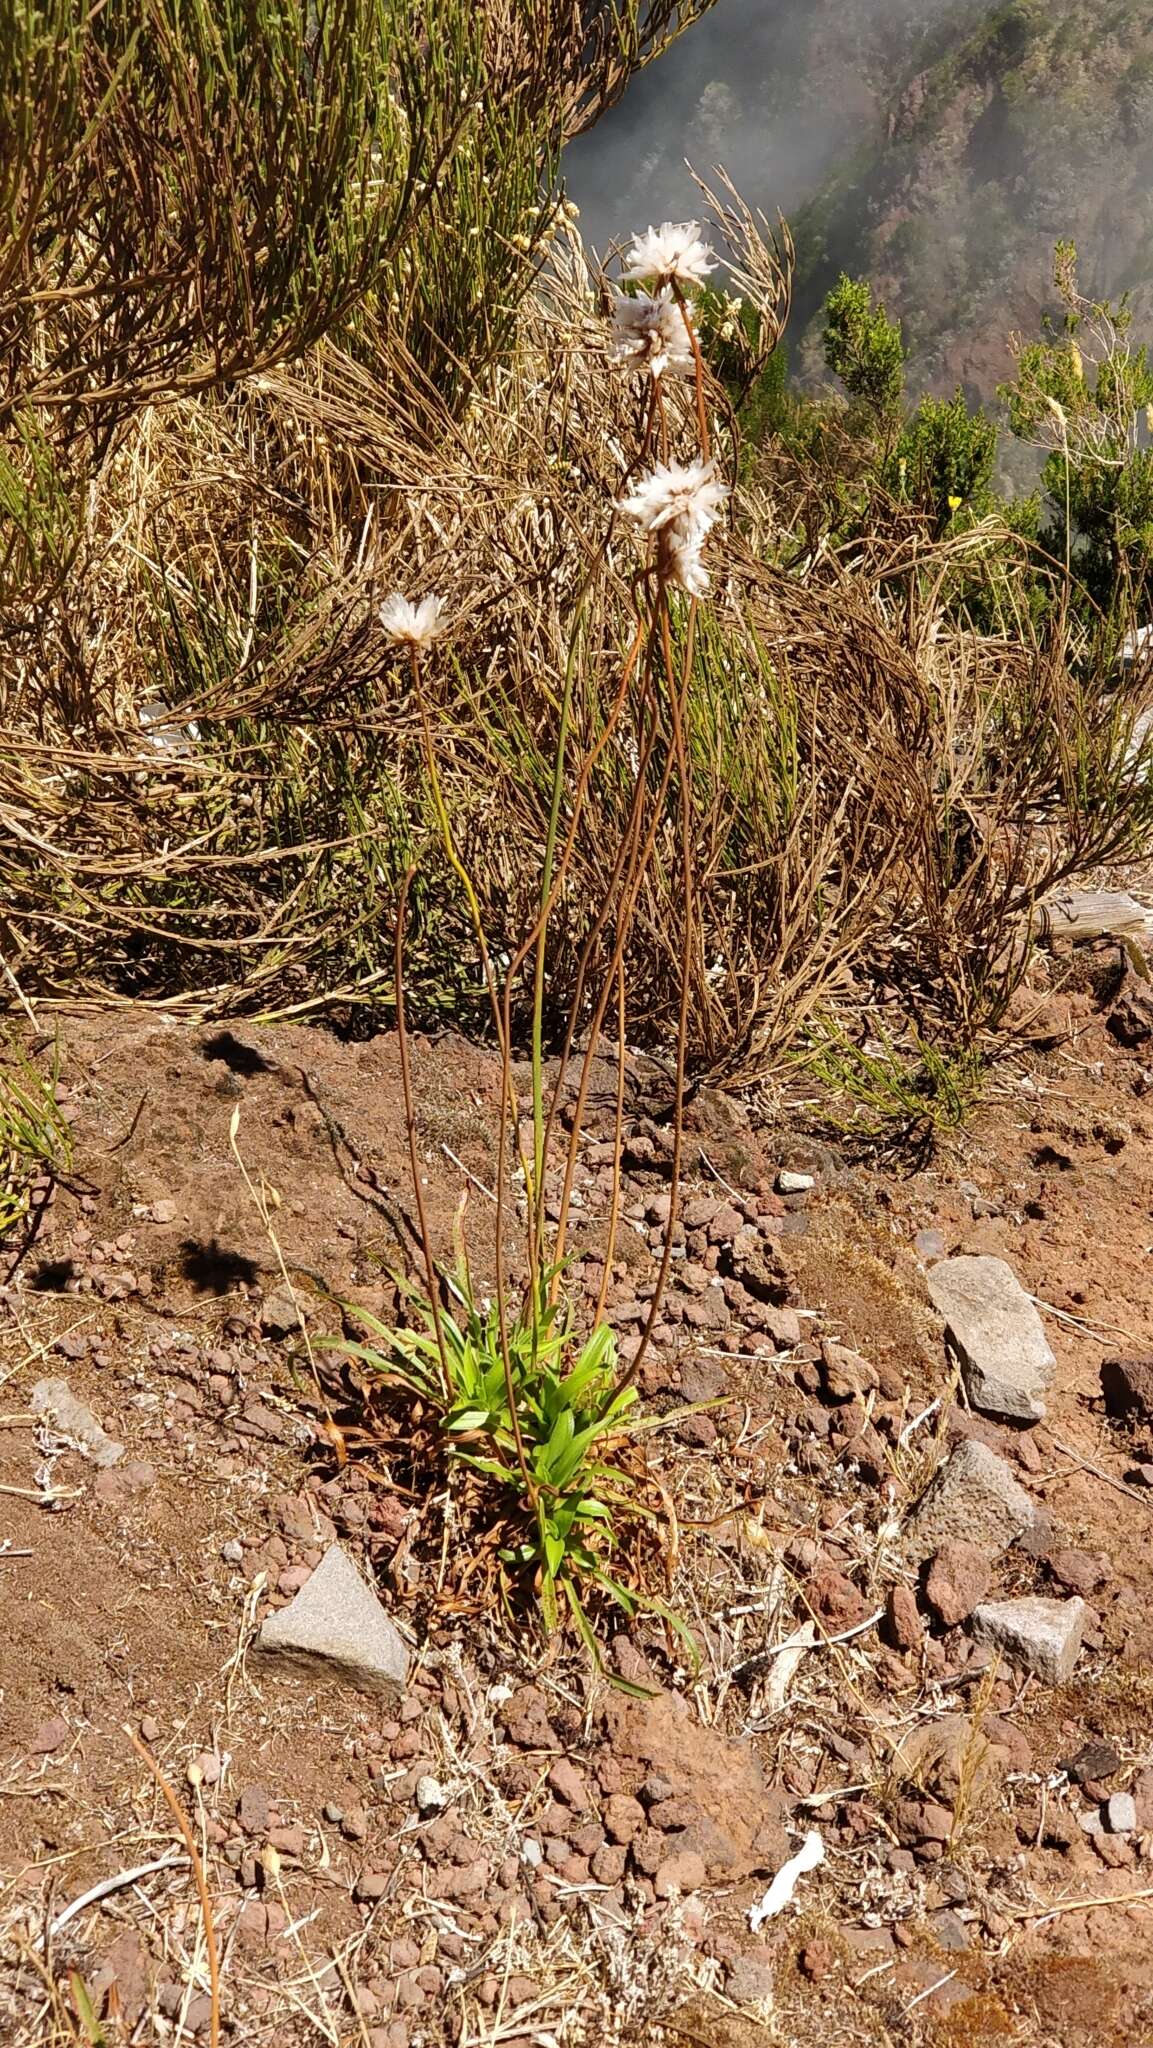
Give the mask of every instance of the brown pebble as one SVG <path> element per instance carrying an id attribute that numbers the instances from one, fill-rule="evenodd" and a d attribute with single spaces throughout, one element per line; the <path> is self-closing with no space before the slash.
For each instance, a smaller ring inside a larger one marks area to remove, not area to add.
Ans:
<path id="1" fill-rule="evenodd" d="M 551 1768 L 548 1774 L 548 1786 L 566 1806 L 578 1812 L 586 1811 L 590 1803 L 584 1777 L 569 1758 L 560 1758 Z"/>
<path id="2" fill-rule="evenodd" d="M 607 1843 L 592 1856 L 591 1874 L 598 1883 L 611 1887 L 619 1883 L 624 1874 L 627 1858 L 626 1846 L 614 1843 Z"/>
<path id="3" fill-rule="evenodd" d="M 802 1973 L 812 1981 L 818 1981 L 827 1975 L 833 1966 L 834 1960 L 833 1953 L 828 1943 L 817 1940 L 807 1944 L 801 1952 L 799 1960 Z"/>
<path id="4" fill-rule="evenodd" d="M 71 1732 L 66 1721 L 61 1716 L 54 1716 L 44 1721 L 35 1732 L 29 1744 L 29 1753 L 33 1755 L 46 1755 L 56 1752 L 68 1742 Z"/>
<path id="5" fill-rule="evenodd" d="M 656 1870 L 654 1882 L 657 1898 L 669 1898 L 675 1895 L 684 1895 L 699 1890 L 706 1880 L 706 1868 L 702 1857 L 695 1851 L 685 1850 L 665 1859 Z"/>
<path id="6" fill-rule="evenodd" d="M 898 1648 L 905 1651 L 913 1651 L 919 1647 L 923 1636 L 923 1625 L 913 1590 L 908 1585 L 898 1584 L 890 1589 L 886 1602 L 887 1622 L 892 1639 Z"/>
<path id="7" fill-rule="evenodd" d="M 242 1789 L 238 1802 L 237 1813 L 241 1827 L 249 1834 L 262 1834 L 268 1829 L 270 1816 L 270 1804 L 268 1792 L 262 1786 L 247 1786 Z"/>
<path id="8" fill-rule="evenodd" d="M 291 1824 L 270 1829 L 268 1837 L 269 1845 L 283 1855 L 298 1859 L 304 1855 L 306 1846 L 306 1831 L 301 1824 Z"/>
<path id="9" fill-rule="evenodd" d="M 606 1802 L 603 1815 L 605 1829 L 610 1842 L 627 1844 L 645 1825 L 645 1811 L 637 1800 L 623 1793 L 614 1793 Z"/>

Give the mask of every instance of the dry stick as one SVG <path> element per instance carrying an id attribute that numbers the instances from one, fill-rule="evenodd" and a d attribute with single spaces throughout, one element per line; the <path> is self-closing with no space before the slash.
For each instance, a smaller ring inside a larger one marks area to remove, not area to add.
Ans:
<path id="1" fill-rule="evenodd" d="M 98 1902 L 118 1890 L 139 1882 L 142 1878 L 172 1868 L 183 1867 L 185 1860 L 182 1856 L 170 1852 L 163 1857 L 118 1873 L 99 1882 L 70 1902 L 55 1919 L 41 1938 L 42 1945 L 49 1945 L 73 1919 L 90 1905 Z"/>
<path id="2" fill-rule="evenodd" d="M 123 1724 L 123 1730 L 160 1790 L 173 1815 L 188 1850 L 201 1910 L 209 1979 L 210 2011 L 209 2040 L 210 2048 L 219 2048 L 220 2030 L 220 1993 L 219 1966 L 214 1926 L 204 1867 L 189 1822 L 166 1779 L 143 1743 L 128 1724 Z"/>
<path id="3" fill-rule="evenodd" d="M 640 750 L 632 798 L 613 864 L 595 918 L 583 942 L 578 959 L 561 1056 L 545 1122 L 545 1153 L 549 1148 L 575 1038 L 586 983 L 595 947 L 611 913 L 616 892 L 623 887 L 622 905 L 628 900 L 636 845 L 643 818 L 645 780 L 655 749 L 659 729 L 654 705 L 653 724 Z M 623 909 L 618 917 L 618 945 L 604 983 L 604 1002 L 590 1033 L 590 1045 L 595 1045 L 618 958 L 623 958 L 628 916 Z M 574 1128 L 579 1139 L 579 1121 L 584 1108 L 582 1093 Z M 662 802 L 667 783 L 667 776 L 658 795 L 658 805 Z M 562 1198 L 562 1218 L 566 1208 Z"/>
<path id="4" fill-rule="evenodd" d="M 640 619 L 623 668 L 618 688 L 601 733 L 583 761 L 574 793 L 569 825 L 549 893 L 533 927 L 510 963 L 506 977 L 503 1010 L 505 1041 L 511 1047 L 511 1000 L 514 981 L 534 948 L 538 951 L 537 976 L 543 975 L 543 949 L 548 923 L 558 901 L 576 845 L 578 831 L 592 775 L 616 728 L 643 642 L 645 622 Z M 533 1187 L 529 1213 L 529 1268 L 536 1270 L 536 1247 L 544 1229 L 543 1171 L 536 1177 L 540 1184 Z"/>
<path id="5" fill-rule="evenodd" d="M 1079 1467 L 1120 1493 L 1127 1499 L 1149 1508 L 1153 1508 L 1153 1496 L 1141 1493 L 1115 1477 L 1059 1439 L 1051 1439 L 1056 1449 L 1071 1460 Z"/>
<path id="6" fill-rule="evenodd" d="M 0 1487 L 0 1495 L 30 1500 L 45 1505 L 49 1505 L 57 1501 L 80 1498 L 83 1492 L 83 1488 L 60 1488 L 30 1489 L 3 1483 Z"/>
<path id="7" fill-rule="evenodd" d="M 424 1200 L 416 1138 L 415 1098 L 412 1084 L 404 997 L 403 958 L 408 896 L 417 869 L 411 864 L 402 880 L 398 898 L 394 950 L 394 996 L 399 1060 L 410 1162 L 429 1302 L 446 1394 L 449 1390 L 449 1368 L 440 1317 L 437 1280 Z"/>
<path id="8" fill-rule="evenodd" d="M 618 1038 L 617 1083 L 614 1122 L 614 1154 L 610 1212 L 603 1269 L 596 1310 L 595 1322 L 598 1326 L 604 1318 L 619 1225 L 621 1165 L 623 1141 L 624 1089 L 625 1080 L 626 1032 L 625 972 L 622 960 L 617 972 L 617 1016 Z"/>
<path id="9" fill-rule="evenodd" d="M 630 864 L 643 810 L 645 779 L 659 729 L 655 706 L 651 737 L 642 750 L 635 777 L 633 798 L 611 876 L 602 895 L 601 906 L 581 949 L 560 1065 L 545 1124 L 545 1152 L 549 1144 L 575 1034 L 587 974 L 595 944 L 609 916 L 615 891 L 626 873 L 629 878 L 618 919 L 617 942 L 603 986 L 601 1002 L 589 1034 L 590 1046 L 584 1063 L 568 1150 L 557 1243 L 557 1259 L 563 1255 L 572 1185 L 592 1055 L 607 1006 L 609 990 L 623 955 L 635 904 L 652 849 L 671 772 L 671 754 L 654 807 L 654 828 L 637 871 Z M 668 429 L 661 378 L 654 378 L 652 387 L 642 449 L 626 475 L 630 475 L 649 448 L 654 423 L 659 417 L 661 457 L 668 459 Z M 638 629 L 631 654 L 638 653 L 646 624 L 638 609 Z M 650 656 L 656 633 L 656 613 L 648 627 L 648 647 Z M 698 407 L 701 400 L 701 380 L 698 368 Z M 638 875 L 635 889 L 630 888 L 633 872 Z"/>
<path id="10" fill-rule="evenodd" d="M 674 278 L 672 282 L 674 294 L 688 335 L 694 358 L 698 427 L 702 460 L 708 462 L 710 458 L 710 444 L 704 395 L 705 368 L 699 342 L 689 308 L 678 281 Z"/>
<path id="11" fill-rule="evenodd" d="M 550 1148 L 595 947 L 608 922 L 618 890 L 617 939 L 589 1031 L 589 1049 L 583 1059 L 567 1156 L 574 1166 L 591 1065 L 592 1052 L 603 1021 L 618 962 L 622 959 L 629 914 L 629 905 L 644 814 L 644 787 L 659 731 L 655 713 L 641 747 L 628 814 L 620 836 L 611 871 L 604 886 L 596 914 L 583 942 L 578 959 L 558 1068 L 545 1120 L 545 1152 Z M 560 1206 L 561 1222 L 556 1257 L 562 1257 L 571 1177 L 567 1176 Z"/>
<path id="12" fill-rule="evenodd" d="M 619 965 L 622 960 L 641 888 L 648 869 L 660 824 L 665 797 L 672 777 L 674 754 L 670 747 L 643 844 L 628 865 L 626 892 L 620 906 L 616 941 L 590 1027 L 590 1046 L 584 1060 L 567 1152 L 557 1243 L 558 1261 L 563 1255 L 571 1192 L 575 1174 L 583 1116 L 591 1077 L 591 1059 L 603 1022 Z"/>
<path id="13" fill-rule="evenodd" d="M 476 892 L 455 845 L 438 773 L 429 717 L 422 686 L 418 651 L 414 643 L 410 648 L 413 682 L 421 723 L 431 792 L 446 855 L 465 893 L 479 949 L 494 1027 L 501 1050 L 502 1101 L 498 1140 L 495 1247 L 495 1286 L 503 1376 L 519 1470 L 530 1503 L 536 1511 L 537 1493 L 523 1444 L 509 1341 L 504 1249 L 504 1150 L 507 1119 L 516 1119 L 516 1106 L 511 1087 L 511 1049 L 502 1032 L 501 1008 Z M 415 1138 L 415 1111 L 411 1090 L 410 1153 L 417 1185 L 420 1177 Z M 447 1383 L 447 1359 L 439 1319 L 436 1324 L 437 1339 Z M 431 1242 L 426 1242 L 426 1260 L 431 1261 Z"/>
<path id="14" fill-rule="evenodd" d="M 592 774 L 618 723 L 642 643 L 644 621 L 640 622 L 625 662 L 615 698 L 601 732 L 583 762 L 578 776 L 566 838 L 548 891 L 534 925 L 509 964 L 505 982 L 503 1004 L 503 1042 L 510 1062 L 512 1039 L 511 1006 L 515 981 L 534 948 L 537 955 L 534 973 L 534 1013 L 539 1016 L 545 969 L 545 945 L 549 921 L 558 901 L 576 845 L 577 837 Z M 545 1165 L 550 1124 L 535 1129 L 532 1184 L 526 1181 L 529 1269 L 535 1283 L 539 1260 L 539 1248 L 545 1233 Z M 549 835 L 555 831 L 561 788 L 562 759 L 558 765 Z M 498 1136 L 498 1178 L 504 1175 L 504 1125 Z M 539 1120 L 538 1083 L 534 1071 L 533 1110 L 534 1126 Z M 571 684 L 566 676 L 566 700 Z"/>
<path id="15" fill-rule="evenodd" d="M 623 1382 L 627 1386 L 638 1376 L 659 1315 L 671 1265 L 674 1227 L 680 1189 L 684 1126 L 684 1095 L 688 1034 L 694 907 L 691 767 L 682 714 L 687 711 L 694 647 L 697 600 L 691 602 L 680 696 L 674 679 L 666 584 L 661 586 L 661 638 L 669 689 L 670 714 L 673 726 L 673 754 L 679 771 L 684 901 L 680 999 L 678 1012 L 669 1215 L 666 1224 L 662 1256 L 647 1317 L 641 1333 L 639 1346 Z"/>
<path id="16" fill-rule="evenodd" d="M 1153 1886 L 1129 1893 L 1097 1896 L 1087 1899 L 1071 1899 L 1057 1902 L 1045 1907 L 1013 1909 L 1007 1916 L 1014 1920 L 1045 1920 L 1068 1912 L 1086 1911 L 1107 1907 L 1123 1907 L 1136 1903 L 1153 1900 Z"/>

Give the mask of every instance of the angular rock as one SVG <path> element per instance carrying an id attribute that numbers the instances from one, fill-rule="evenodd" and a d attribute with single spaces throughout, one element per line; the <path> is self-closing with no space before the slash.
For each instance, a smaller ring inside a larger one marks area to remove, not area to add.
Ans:
<path id="1" fill-rule="evenodd" d="M 94 1979 L 89 1979 L 90 1993 L 98 2010 L 102 2000 L 114 1984 L 119 2017 L 129 2032 L 133 2031 L 149 2003 L 150 1973 L 147 1949 L 135 1929 L 127 1927 L 111 1942 Z"/>
<path id="2" fill-rule="evenodd" d="M 249 1834 L 263 1834 L 268 1831 L 270 1815 L 270 1799 L 266 1789 L 258 1785 L 251 1785 L 243 1788 L 240 1794 L 237 1810 L 240 1826 Z"/>
<path id="3" fill-rule="evenodd" d="M 826 1339 L 821 1344 L 822 1373 L 824 1392 L 827 1399 L 836 1402 L 843 1402 L 864 1396 L 879 1385 L 875 1367 L 866 1359 L 844 1346 Z"/>
<path id="4" fill-rule="evenodd" d="M 931 1562 L 925 1588 L 928 1603 L 946 1628 L 964 1621 L 988 1592 L 992 1574 L 990 1561 L 985 1551 L 975 1544 L 961 1540 L 955 1540 L 942 1546 Z"/>
<path id="5" fill-rule="evenodd" d="M 885 1766 L 907 1797 L 952 1809 L 963 1790 L 967 1800 L 988 1798 L 995 1790 L 1004 1771 L 1011 1766 L 1006 1748 L 968 1716 L 953 1714 L 913 1726 L 894 1750 L 885 1753 Z"/>
<path id="6" fill-rule="evenodd" d="M 347 1679 L 363 1692 L 394 1697 L 403 1690 L 408 1670 L 408 1652 L 395 1627 L 340 1545 L 333 1543 L 292 1603 L 264 1620 L 256 1648 L 309 1670 L 325 1668 Z"/>
<path id="7" fill-rule="evenodd" d="M 1068 1592 L 1089 1596 L 1110 1576 L 1110 1559 L 1102 1553 L 1089 1553 L 1072 1548 L 1062 1548 L 1048 1552 L 1046 1560 L 1050 1573 Z"/>
<path id="8" fill-rule="evenodd" d="M 782 1195 L 794 1195 L 809 1192 L 815 1185 L 815 1177 L 809 1174 L 793 1171 L 783 1170 L 778 1173 L 776 1184 L 777 1192 Z"/>
<path id="9" fill-rule="evenodd" d="M 949 1841 L 954 1823 L 952 1807 L 930 1800 L 905 1799 L 897 1802 L 894 1809 L 894 1820 L 902 1842 L 936 1841 L 943 1844 Z"/>
<path id="10" fill-rule="evenodd" d="M 904 1584 L 899 1584 L 890 1589 L 886 1603 L 887 1624 L 891 1638 L 899 1649 L 909 1651 L 918 1649 L 923 1639 L 923 1625 L 913 1589 Z"/>
<path id="11" fill-rule="evenodd" d="M 88 1406 L 74 1395 L 64 1378 L 45 1378 L 36 1383 L 31 1392 L 29 1405 L 32 1412 L 49 1420 L 58 1434 L 68 1438 L 81 1447 L 97 1466 L 106 1469 L 118 1463 L 125 1456 L 125 1447 L 106 1433 Z"/>
<path id="12" fill-rule="evenodd" d="M 800 1344 L 803 1335 L 801 1323 L 795 1311 L 787 1307 L 776 1307 L 765 1303 L 758 1319 L 758 1326 L 765 1331 L 779 1350 L 790 1350 Z"/>
<path id="13" fill-rule="evenodd" d="M 1135 1832 L 1138 1824 L 1136 1803 L 1132 1793 L 1124 1791 L 1111 1795 L 1107 1803 L 1105 1819 L 1110 1832 L 1114 1834 L 1127 1834 Z"/>
<path id="14" fill-rule="evenodd" d="M 690 1794 L 702 1818 L 673 1837 L 643 1826 L 628 1837 L 633 1814 L 613 1797 L 604 1810 L 606 1831 L 619 1840 L 631 1838 L 634 1860 L 638 1861 L 637 1845 L 653 1835 L 654 1873 L 670 1854 L 674 1841 L 677 1852 L 696 1852 L 705 1864 L 707 1876 L 736 1882 L 758 1871 L 777 1869 L 790 1853 L 783 1822 L 791 1803 L 783 1789 L 769 1784 L 754 1751 L 693 1720 L 680 1696 L 660 1694 L 646 1701 L 608 1698 L 601 1711 L 602 1728 L 619 1762 L 637 1761 L 668 1782 L 673 1791 Z"/>
<path id="15" fill-rule="evenodd" d="M 1100 1368 L 1100 1378 L 1107 1412 L 1110 1416 L 1135 1419 L 1147 1423 L 1153 1418 L 1153 1357 L 1107 1359 Z"/>
<path id="16" fill-rule="evenodd" d="M 729 1963 L 726 1974 L 726 1994 L 733 2004 L 746 2008 L 769 2008 L 775 2003 L 775 1974 L 771 1963 L 747 1957 L 737 1957 Z"/>
<path id="17" fill-rule="evenodd" d="M 300 1310 L 291 1292 L 285 1287 L 281 1287 L 265 1296 L 260 1309 L 260 1322 L 262 1330 L 274 1338 L 283 1338 L 295 1332 L 301 1325 Z"/>
<path id="18" fill-rule="evenodd" d="M 969 1936 L 964 1924 L 955 1912 L 948 1908 L 931 1913 L 926 1920 L 926 1930 L 939 1948 L 947 1952 L 963 1952 L 970 1947 Z"/>
<path id="19" fill-rule="evenodd" d="M 713 1244 L 719 1246 L 731 1243 L 744 1226 L 744 1216 L 730 1204 L 721 1204 L 714 1212 L 707 1226 L 708 1240 Z"/>
<path id="20" fill-rule="evenodd" d="M 664 1899 L 678 1894 L 685 1895 L 699 1890 L 706 1881 L 706 1867 L 703 1858 L 694 1850 L 685 1850 L 664 1859 L 655 1873 L 654 1886 L 657 1897 Z"/>
<path id="21" fill-rule="evenodd" d="M 1056 1363 L 1036 1308 L 1005 1261 L 989 1256 L 960 1256 L 939 1261 L 927 1274 L 928 1294 L 945 1321 L 947 1341 L 958 1356 L 970 1403 L 985 1412 L 1023 1421 L 1038 1421 L 1046 1414 L 1043 1397 L 1050 1383 Z"/>
<path id="22" fill-rule="evenodd" d="M 1108 1780 L 1121 1766 L 1121 1755 L 1110 1743 L 1099 1741 L 1090 1741 L 1064 1766 L 1072 1782 L 1082 1784 L 1088 1781 Z"/>
<path id="23" fill-rule="evenodd" d="M 974 1634 L 1050 1684 L 1062 1684 L 1070 1678 L 1080 1649 L 1086 1614 L 1085 1603 L 1077 1597 L 1064 1601 L 1033 1596 L 989 1603 L 976 1608 L 973 1618 Z"/>
<path id="24" fill-rule="evenodd" d="M 111 1465 L 101 1471 L 95 1483 L 95 1495 L 100 1501 L 115 1502 L 148 1491 L 156 1482 L 158 1476 L 156 1467 L 147 1461 L 134 1459 Z"/>
<path id="25" fill-rule="evenodd" d="M 809 1578 L 804 1590 L 806 1599 L 812 1611 L 831 1633 L 857 1627 L 871 1613 L 870 1603 L 851 1580 L 830 1565 Z"/>
<path id="26" fill-rule="evenodd" d="M 904 1535 L 905 1552 L 914 1560 L 922 1560 L 956 1540 L 979 1546 L 993 1558 L 1002 1554 L 1032 1526 L 1036 1512 L 1033 1502 L 1015 1478 L 1008 1464 L 982 1443 L 972 1438 L 960 1443 L 939 1470 L 911 1516 Z"/>
<path id="27" fill-rule="evenodd" d="M 1126 956 L 1124 976 L 1107 1019 L 1107 1027 L 1114 1038 L 1127 1048 L 1133 1048 L 1153 1038 L 1153 984 L 1134 971 Z"/>

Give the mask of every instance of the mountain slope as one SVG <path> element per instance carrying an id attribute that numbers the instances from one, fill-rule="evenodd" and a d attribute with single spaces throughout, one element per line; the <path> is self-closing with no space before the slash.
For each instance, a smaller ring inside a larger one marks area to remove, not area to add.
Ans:
<path id="1" fill-rule="evenodd" d="M 1132 290 L 1139 326 L 1153 323 L 1153 19 L 1147 6 L 1119 0 L 1014 0 L 989 12 L 934 63 L 893 90 L 885 125 L 798 220 L 802 259 L 798 311 L 802 326 L 842 267 L 871 278 L 891 313 L 902 318 L 911 350 L 913 383 L 943 389 L 962 381 L 972 395 L 986 395 L 1010 366 L 1005 336 L 1013 327 L 1031 332 L 1053 297 L 1050 280 L 1053 243 L 1069 235 L 1079 243 L 1083 288 L 1101 298 Z"/>

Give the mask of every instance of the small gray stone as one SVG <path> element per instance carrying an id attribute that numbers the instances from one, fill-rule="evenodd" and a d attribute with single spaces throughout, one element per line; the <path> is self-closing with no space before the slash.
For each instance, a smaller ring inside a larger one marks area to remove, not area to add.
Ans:
<path id="1" fill-rule="evenodd" d="M 949 1952 L 961 1952 L 970 1948 L 969 1937 L 965 1926 L 956 1913 L 948 1907 L 931 1913 L 927 1916 L 926 1923 L 927 1930 L 940 1949 Z"/>
<path id="2" fill-rule="evenodd" d="M 1039 1421 L 1046 1412 L 1042 1397 L 1050 1384 L 1056 1362 L 1035 1307 L 1006 1261 L 988 1256 L 960 1256 L 939 1261 L 927 1274 L 929 1297 L 945 1320 L 947 1341 L 958 1356 L 971 1405 L 985 1412 L 1025 1421 Z"/>
<path id="3" fill-rule="evenodd" d="M 223 1561 L 231 1565 L 238 1565 L 242 1563 L 244 1555 L 243 1548 L 238 1539 L 233 1538 L 226 1541 L 221 1547 L 220 1555 Z"/>
<path id="4" fill-rule="evenodd" d="M 1049 1684 L 1065 1683 L 1071 1676 L 1080 1648 L 1086 1613 L 1085 1603 L 1077 1597 L 1064 1601 L 1031 1596 L 1017 1599 L 987 1603 L 976 1608 L 973 1618 L 974 1633 Z"/>
<path id="5" fill-rule="evenodd" d="M 301 1325 L 302 1320 L 298 1306 L 291 1292 L 284 1286 L 265 1296 L 260 1308 L 260 1323 L 264 1331 L 275 1338 L 283 1338 L 295 1332 Z"/>
<path id="6" fill-rule="evenodd" d="M 73 1394 L 66 1381 L 58 1378 L 45 1378 L 36 1383 L 31 1392 L 29 1405 L 33 1414 L 44 1417 L 59 1435 L 69 1439 L 83 1450 L 97 1466 L 106 1469 L 118 1463 L 125 1455 L 125 1446 L 111 1438 L 96 1419 L 90 1408 Z"/>
<path id="7" fill-rule="evenodd" d="M 311 1669 L 326 1665 L 365 1692 L 395 1696 L 403 1690 L 408 1668 L 408 1651 L 389 1617 L 339 1544 L 334 1543 L 289 1605 L 265 1619 L 256 1644 L 259 1650 Z"/>
<path id="8" fill-rule="evenodd" d="M 769 2008 L 775 2003 L 775 1974 L 772 1965 L 749 1957 L 738 1957 L 730 1962 L 727 1969 L 725 1988 L 728 1997 L 736 2006 Z"/>
<path id="9" fill-rule="evenodd" d="M 415 1802 L 419 1811 L 423 1814 L 431 1814 L 441 1811 L 448 1803 L 448 1797 L 443 1787 L 435 1777 L 427 1774 L 419 1778 L 415 1788 Z"/>
<path id="10" fill-rule="evenodd" d="M 237 1810 L 240 1825 L 247 1832 L 253 1834 L 263 1834 L 267 1832 L 270 1822 L 270 1799 L 266 1788 L 258 1786 L 245 1786 L 240 1793 Z"/>
<path id="11" fill-rule="evenodd" d="M 955 1539 L 978 1545 L 995 1558 L 1022 1536 L 1033 1523 L 1036 1511 L 1033 1502 L 1016 1480 L 1006 1461 L 976 1439 L 961 1441 L 938 1472 L 910 1518 L 903 1543 L 911 1560 L 922 1560 Z"/>
<path id="12" fill-rule="evenodd" d="M 1110 1796 L 1105 1809 L 1105 1817 L 1109 1831 L 1114 1834 L 1128 1834 L 1136 1831 L 1138 1823 L 1136 1803 L 1133 1793 L 1121 1791 Z"/>
<path id="13" fill-rule="evenodd" d="M 806 1193 L 816 1185 L 814 1176 L 799 1172 L 783 1170 L 778 1173 L 776 1184 L 777 1190 L 781 1195 Z"/>

